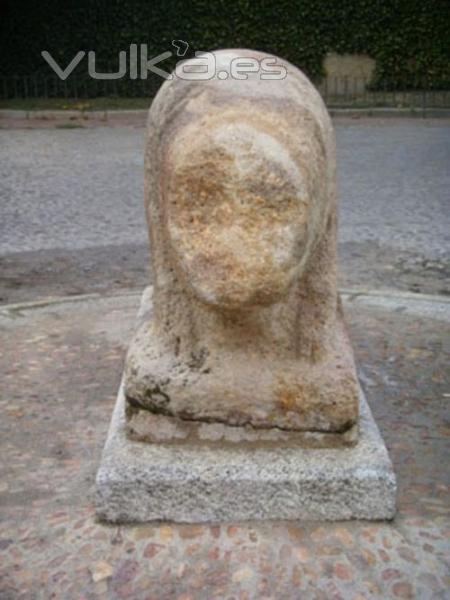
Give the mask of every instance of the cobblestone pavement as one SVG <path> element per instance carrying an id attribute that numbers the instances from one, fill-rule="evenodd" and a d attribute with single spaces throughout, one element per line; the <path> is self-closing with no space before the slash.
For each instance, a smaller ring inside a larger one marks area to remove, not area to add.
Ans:
<path id="1" fill-rule="evenodd" d="M 144 286 L 148 281 L 147 237 L 143 205 L 143 154 L 145 130 L 140 122 L 133 125 L 119 122 L 109 126 L 93 123 L 78 125 L 48 123 L 46 129 L 0 129 L 0 302 L 7 303 L 45 296 L 75 294 L 92 291 Z M 450 124 L 449 120 L 389 119 L 335 119 L 336 126 L 341 196 L 340 229 L 342 284 L 448 294 L 449 289 L 450 173 Z"/>
<path id="2" fill-rule="evenodd" d="M 399 300 L 385 310 L 380 298 L 365 304 L 359 296 L 347 298 L 346 313 L 367 397 L 391 454 L 399 482 L 398 515 L 392 523 L 344 522 L 331 524 L 291 522 L 241 523 L 194 526 L 167 523 L 116 527 L 95 522 L 93 503 L 93 484 L 120 379 L 125 350 L 140 297 L 138 294 L 0 311 L 2 394 L 1 399 L 0 446 L 2 469 L 0 480 L 0 599 L 176 599 L 181 600 L 298 598 L 327 599 L 450 598 L 449 437 L 448 309 L 443 302 L 428 311 L 410 309 L 414 302 Z"/>

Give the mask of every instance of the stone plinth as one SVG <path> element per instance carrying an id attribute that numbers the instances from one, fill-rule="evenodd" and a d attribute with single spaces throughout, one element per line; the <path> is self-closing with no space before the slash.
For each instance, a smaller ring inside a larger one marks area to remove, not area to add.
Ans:
<path id="1" fill-rule="evenodd" d="M 181 522 L 230 521 L 265 519 L 333 520 L 354 519 L 392 519 L 395 513 L 396 481 L 387 451 L 362 392 L 360 398 L 359 442 L 351 448 L 306 448 L 300 431 L 297 444 L 294 433 L 288 440 L 267 439 L 267 433 L 255 431 L 252 439 L 249 428 L 230 427 L 221 429 L 219 425 L 201 425 L 204 429 L 195 435 L 181 436 L 182 429 L 169 417 L 156 414 L 159 443 L 146 443 L 132 440 L 126 435 L 125 400 L 121 386 L 97 477 L 97 514 L 101 519 L 112 522 L 143 522 L 155 520 L 165 520 Z"/>

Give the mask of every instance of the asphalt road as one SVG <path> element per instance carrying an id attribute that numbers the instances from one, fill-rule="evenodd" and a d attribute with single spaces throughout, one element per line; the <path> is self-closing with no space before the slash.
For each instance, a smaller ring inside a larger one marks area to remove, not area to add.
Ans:
<path id="1" fill-rule="evenodd" d="M 143 157 L 145 128 L 124 126 L 64 129 L 0 129 L 0 302 L 12 302 L 51 296 L 144 286 L 149 277 L 146 224 L 143 208 Z M 337 119 L 335 123 L 337 140 L 341 203 L 340 236 L 341 286 L 398 289 L 443 294 L 449 292 L 450 224 L 450 122 L 445 120 L 373 119 Z"/>

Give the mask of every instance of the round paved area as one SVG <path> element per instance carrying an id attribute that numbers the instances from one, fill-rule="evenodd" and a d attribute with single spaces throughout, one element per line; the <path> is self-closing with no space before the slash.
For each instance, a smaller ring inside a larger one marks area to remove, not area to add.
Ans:
<path id="1" fill-rule="evenodd" d="M 139 301 L 139 294 L 0 311 L 2 387 L 0 437 L 2 468 L 0 480 L 1 515 L 0 528 L 0 599 L 176 599 L 181 600 L 301 598 L 330 600 L 408 598 L 429 599 L 448 598 L 450 523 L 448 453 L 450 449 L 448 348 L 443 333 L 450 317 L 449 304 L 437 301 L 435 307 L 404 298 L 346 297 L 346 313 L 366 395 L 390 452 L 399 483 L 398 514 L 392 523 L 349 522 L 333 523 L 270 522 L 200 525 L 154 524 L 134 526 L 109 526 L 96 522 L 93 504 L 94 480 L 120 380 L 124 356 Z"/>

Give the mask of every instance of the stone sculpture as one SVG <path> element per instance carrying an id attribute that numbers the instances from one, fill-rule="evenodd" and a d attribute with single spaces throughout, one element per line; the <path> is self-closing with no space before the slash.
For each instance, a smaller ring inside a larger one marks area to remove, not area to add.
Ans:
<path id="1" fill-rule="evenodd" d="M 255 70 L 245 79 L 226 79 L 219 74 L 230 73 L 233 60 L 266 59 L 266 55 L 242 49 L 214 52 L 218 77 L 195 82 L 177 78 L 164 84 L 152 104 L 149 115 L 145 173 L 145 198 L 150 235 L 153 285 L 144 292 L 135 336 L 128 351 L 123 379 L 97 478 L 97 516 L 111 522 L 170 520 L 190 522 L 260 519 L 391 519 L 395 512 L 396 483 L 389 456 L 358 384 L 351 347 L 345 331 L 336 282 L 337 195 L 333 129 L 323 102 L 308 79 L 296 68 L 277 58 L 288 74 L 284 80 L 263 80 Z"/>
<path id="2" fill-rule="evenodd" d="M 300 71 L 290 66 L 289 75 L 282 81 L 240 80 L 193 82 L 177 79 L 164 85 L 153 103 L 149 116 L 145 174 L 145 199 L 150 233 L 154 291 L 152 318 L 143 324 L 128 355 L 125 386 L 130 418 L 135 420 L 141 410 L 185 420 L 215 422 L 254 428 L 346 433 L 358 420 L 358 389 L 352 352 L 345 330 L 336 284 L 336 239 L 337 215 L 335 148 L 332 125 L 319 93 Z M 215 53 L 219 69 L 230 65 L 229 51 Z M 264 55 L 243 50 L 239 56 L 261 59 Z"/>

